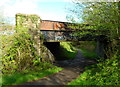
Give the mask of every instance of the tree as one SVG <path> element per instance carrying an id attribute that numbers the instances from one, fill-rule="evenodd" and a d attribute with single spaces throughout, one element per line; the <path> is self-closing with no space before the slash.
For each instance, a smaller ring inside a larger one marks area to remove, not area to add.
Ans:
<path id="1" fill-rule="evenodd" d="M 76 1 L 78 2 L 75 2 L 76 6 L 79 8 L 81 8 L 82 10 L 83 11 L 82 16 L 81 16 L 84 23 L 88 23 L 89 24 L 94 25 L 94 27 L 90 29 L 93 29 L 100 30 L 101 33 L 98 34 L 106 35 L 109 39 L 107 40 L 108 46 L 107 44 L 106 51 L 107 57 L 111 58 L 112 57 L 116 55 L 119 55 L 119 47 L 120 33 L 119 29 L 120 27 L 119 22 L 120 24 L 119 20 L 120 16 L 119 10 L 120 6 L 120 2 L 87 2 L 83 3 L 79 2 L 79 0 Z M 81 12 L 81 11 L 74 9 L 73 8 L 72 13 L 76 14 L 76 15 L 78 18 L 79 19 Z M 83 5 L 82 8 L 81 7 L 80 5 L 82 4 Z"/>

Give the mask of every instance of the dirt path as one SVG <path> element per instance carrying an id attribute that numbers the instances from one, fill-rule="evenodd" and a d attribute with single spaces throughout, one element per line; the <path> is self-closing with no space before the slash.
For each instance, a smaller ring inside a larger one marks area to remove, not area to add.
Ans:
<path id="1" fill-rule="evenodd" d="M 79 49 L 75 59 L 71 60 L 57 61 L 56 61 L 55 65 L 59 66 L 60 67 L 64 68 L 63 70 L 59 72 L 48 76 L 38 80 L 32 82 L 28 82 L 26 83 L 21 85 L 21 87 L 25 86 L 23 87 L 34 85 L 41 85 L 43 87 L 47 85 L 65 85 L 69 82 L 73 80 L 79 76 L 81 72 L 82 73 L 84 70 L 85 72 L 84 67 L 86 66 L 94 64 L 95 62 L 91 60 L 87 60 L 83 57 L 81 52 L 80 51 Z M 15 86 L 13 87 L 17 87 L 19 86 Z"/>

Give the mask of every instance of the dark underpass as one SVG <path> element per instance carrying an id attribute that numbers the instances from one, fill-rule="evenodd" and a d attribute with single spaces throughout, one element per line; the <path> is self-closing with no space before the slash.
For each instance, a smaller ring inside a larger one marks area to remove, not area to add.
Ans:
<path id="1" fill-rule="evenodd" d="M 54 56 L 55 58 L 55 60 L 65 60 L 66 59 L 64 55 L 62 54 L 64 54 L 62 50 L 62 47 L 60 46 L 60 42 L 44 42 L 44 44 L 51 52 Z"/>
<path id="2" fill-rule="evenodd" d="M 60 42 L 44 42 L 44 44 L 51 52 L 54 56 L 55 58 L 55 60 L 66 60 L 67 59 L 66 55 L 63 51 L 64 47 L 63 49 L 61 45 L 60 47 Z"/>

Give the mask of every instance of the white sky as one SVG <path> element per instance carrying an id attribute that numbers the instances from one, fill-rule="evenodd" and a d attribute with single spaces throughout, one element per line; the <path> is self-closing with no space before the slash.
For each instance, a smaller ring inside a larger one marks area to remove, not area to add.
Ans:
<path id="1" fill-rule="evenodd" d="M 0 8 L 4 9 L 3 10 L 3 15 L 6 17 L 15 18 L 15 14 L 18 13 L 31 14 L 35 14 L 39 15 L 42 19 L 46 20 L 50 20 L 63 21 L 67 21 L 66 19 L 65 8 L 65 4 L 63 4 L 69 2 L 72 0 L 0 0 Z M 57 7 L 58 9 L 58 10 L 56 9 Z M 53 1 L 53 5 L 52 3 Z M 49 4 L 50 2 L 50 6 Z M 55 5 L 56 4 L 58 5 Z"/>
<path id="2" fill-rule="evenodd" d="M 0 0 L 0 8 L 1 8 L 0 10 L 3 9 L 3 14 L 6 18 L 7 17 L 15 18 L 15 14 L 17 13 L 32 14 L 36 14 L 40 16 L 43 20 L 48 20 L 63 21 L 67 21 L 66 18 L 67 13 L 66 13 L 65 9 L 66 7 L 71 5 L 70 2 L 74 1 L 72 0 Z M 110 0 L 103 0 L 106 1 L 112 1 Z M 120 1 L 118 0 L 111 0 L 114 1 Z M 89 0 L 90 1 L 96 1 L 94 0 Z M 78 1 L 84 1 L 82 0 L 80 0 Z M 85 1 L 89 1 L 88 0 L 84 0 Z"/>
<path id="3" fill-rule="evenodd" d="M 13 17 L 14 17 L 15 14 L 18 13 L 33 14 L 37 14 L 35 13 L 40 14 L 40 12 L 38 10 L 39 6 L 35 4 L 37 4 L 39 1 L 39 3 L 42 2 L 68 2 L 72 0 L 0 0 L 0 7 L 3 7 L 4 9 L 4 16 Z"/>

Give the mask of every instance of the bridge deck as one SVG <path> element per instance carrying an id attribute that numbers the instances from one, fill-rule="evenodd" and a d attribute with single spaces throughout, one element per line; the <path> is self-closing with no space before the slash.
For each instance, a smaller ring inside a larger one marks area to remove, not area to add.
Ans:
<path id="1" fill-rule="evenodd" d="M 40 30 L 47 30 L 51 31 L 49 30 L 54 31 L 74 31 L 79 30 L 83 27 L 85 26 L 89 26 L 89 24 L 85 24 L 75 23 L 64 22 L 54 21 L 46 20 L 42 20 L 40 27 Z"/>
<path id="2" fill-rule="evenodd" d="M 83 29 L 84 26 L 90 26 L 87 24 L 82 24 L 74 23 L 62 22 L 54 21 L 42 20 L 40 28 L 41 33 L 42 32 L 46 42 L 53 42 L 68 41 L 92 41 L 98 39 L 99 36 L 95 36 L 95 35 L 93 36 L 92 34 L 88 34 L 79 36 L 79 37 L 74 35 L 75 33 L 80 32 L 86 31 L 88 32 L 95 33 L 96 31 L 97 30 Z"/>

